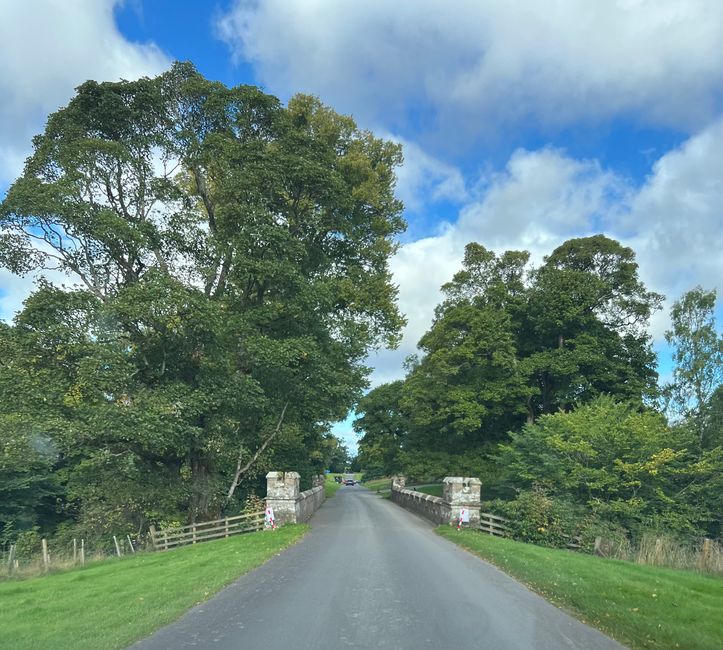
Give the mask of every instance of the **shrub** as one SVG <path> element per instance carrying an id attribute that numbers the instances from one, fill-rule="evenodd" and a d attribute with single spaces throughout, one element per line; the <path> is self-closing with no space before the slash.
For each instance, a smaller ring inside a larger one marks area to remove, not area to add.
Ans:
<path id="1" fill-rule="evenodd" d="M 41 537 L 36 526 L 35 528 L 23 531 L 18 534 L 16 541 L 16 551 L 17 557 L 25 560 L 29 560 L 41 552 Z"/>
<path id="2" fill-rule="evenodd" d="M 564 499 L 551 497 L 540 486 L 535 486 L 531 489 L 519 491 L 515 500 L 511 501 L 496 500 L 489 503 L 489 508 L 494 512 L 500 514 L 510 520 L 507 524 L 510 536 L 517 540 L 544 546 L 564 548 L 579 535 L 587 522 L 588 512 L 582 507 Z"/>

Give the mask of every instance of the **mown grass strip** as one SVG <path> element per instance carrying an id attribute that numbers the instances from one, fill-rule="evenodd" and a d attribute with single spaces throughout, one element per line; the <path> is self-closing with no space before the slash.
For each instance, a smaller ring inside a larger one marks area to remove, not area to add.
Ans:
<path id="1" fill-rule="evenodd" d="M 303 536 L 309 527 L 305 525 L 283 526 L 279 530 L 251 533 L 163 552 L 140 554 L 132 557 L 101 562 L 77 569 L 28 580 L 0 583 L 0 648 L 19 650 L 35 648 L 111 649 L 124 647 L 176 619 L 190 607 L 205 600 L 241 575 L 258 566 Z"/>
<path id="2" fill-rule="evenodd" d="M 639 565 L 628 562 L 605 559 L 564 550 L 546 548 L 494 537 L 474 531 L 461 531 L 448 527 L 438 527 L 439 534 L 489 561 L 542 595 L 550 601 L 566 609 L 585 622 L 599 629 L 632 648 L 678 648 L 708 650 L 721 647 L 723 635 L 723 579 L 691 572 Z"/>
<path id="3" fill-rule="evenodd" d="M 342 487 L 342 484 L 335 481 L 334 479 L 334 475 L 328 474 L 325 480 L 325 497 L 328 498 L 333 497 L 338 489 Z"/>
<path id="4" fill-rule="evenodd" d="M 380 478 L 362 482 L 362 486 L 372 491 L 383 490 L 390 490 L 391 478 Z"/>
<path id="5" fill-rule="evenodd" d="M 442 484 L 424 484 L 426 485 L 412 486 L 410 489 L 427 494 L 438 497 L 442 497 L 443 488 Z"/>

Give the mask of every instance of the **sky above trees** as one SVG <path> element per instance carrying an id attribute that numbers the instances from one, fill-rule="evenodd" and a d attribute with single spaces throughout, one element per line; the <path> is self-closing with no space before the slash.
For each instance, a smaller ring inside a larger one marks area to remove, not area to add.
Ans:
<path id="1" fill-rule="evenodd" d="M 443 285 L 459 269 L 466 244 L 474 240 L 497 252 L 510 248 L 530 250 L 534 262 L 567 239 L 602 232 L 635 249 L 642 279 L 650 289 L 667 295 L 666 309 L 654 317 L 652 325 L 662 374 L 669 372 L 671 358 L 662 333 L 669 327 L 668 306 L 694 285 L 719 289 L 723 283 L 723 90 L 723 5 L 715 0 L 622 1 L 605 3 L 558 2 L 553 9 L 532 0 L 445 3 L 419 0 L 353 2 L 349 0 L 226 0 L 214 4 L 175 0 L 74 0 L 70 2 L 31 0 L 21 3 L 0 2 L 0 198 L 20 171 L 34 135 L 42 131 L 47 115 L 69 101 L 74 87 L 88 79 L 111 80 L 158 74 L 177 60 L 192 60 L 203 75 L 229 84 L 258 84 L 284 101 L 297 92 L 315 93 L 339 112 L 352 114 L 361 126 L 404 144 L 405 162 L 399 174 L 398 195 L 405 203 L 409 227 L 391 267 L 400 289 L 400 306 L 409 321 L 400 349 L 373 356 L 375 384 L 402 376 L 402 362 L 428 328 Z M 0 319 L 10 319 L 30 290 L 32 278 L 18 278 L 0 269 Z"/>

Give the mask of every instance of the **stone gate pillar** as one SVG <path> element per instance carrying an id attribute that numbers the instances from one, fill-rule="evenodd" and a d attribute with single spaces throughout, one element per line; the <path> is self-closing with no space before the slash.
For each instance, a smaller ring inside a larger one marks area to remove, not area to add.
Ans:
<path id="1" fill-rule="evenodd" d="M 297 505 L 299 497 L 299 483 L 300 475 L 296 472 L 281 472 L 273 471 L 266 474 L 267 484 L 267 490 L 266 505 L 273 508 L 275 519 L 278 525 L 289 523 L 297 523 Z"/>
<path id="2" fill-rule="evenodd" d="M 406 485 L 406 477 L 398 475 L 394 475 L 391 479 L 391 491 L 404 489 Z"/>
<path id="3" fill-rule="evenodd" d="M 445 503 L 447 511 L 446 515 L 449 521 L 458 521 L 461 508 L 468 508 L 470 515 L 470 527 L 475 528 L 479 528 L 480 516 L 480 499 L 481 483 L 479 479 L 466 477 L 446 477 L 443 481 L 443 493 L 442 498 Z"/>

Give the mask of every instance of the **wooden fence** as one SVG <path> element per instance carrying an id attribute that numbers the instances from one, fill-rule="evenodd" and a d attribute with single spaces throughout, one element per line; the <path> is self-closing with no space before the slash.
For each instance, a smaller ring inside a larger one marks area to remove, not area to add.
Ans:
<path id="1" fill-rule="evenodd" d="M 507 527 L 505 524 L 509 521 L 502 517 L 489 513 L 480 513 L 480 530 L 481 530 L 495 536 L 503 537 L 507 536 Z"/>
<path id="2" fill-rule="evenodd" d="M 188 544 L 194 544 L 198 542 L 227 537 L 238 534 L 263 530 L 265 511 L 259 511 L 206 522 L 198 523 L 180 527 L 157 530 L 151 525 L 150 530 L 151 540 L 155 550 L 164 550 Z"/>
<path id="3" fill-rule="evenodd" d="M 505 537 L 509 536 L 509 530 L 506 524 L 510 520 L 490 513 L 480 513 L 480 530 L 494 536 Z M 580 537 L 574 537 L 563 535 L 561 536 L 567 540 L 566 547 L 571 550 L 582 550 L 582 542 Z"/>

